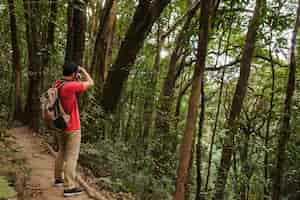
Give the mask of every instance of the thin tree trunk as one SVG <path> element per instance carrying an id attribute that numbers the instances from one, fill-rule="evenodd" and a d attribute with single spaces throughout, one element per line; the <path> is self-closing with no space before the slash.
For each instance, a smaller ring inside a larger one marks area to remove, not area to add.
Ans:
<path id="1" fill-rule="evenodd" d="M 265 139 L 264 143 L 265 147 L 264 164 L 264 176 L 265 180 L 264 191 L 264 200 L 268 200 L 269 198 L 270 193 L 269 190 L 269 173 L 268 169 L 269 167 L 269 159 L 268 150 L 269 146 L 270 128 L 272 119 L 273 113 L 272 115 L 274 105 L 273 100 L 274 102 L 275 84 L 275 67 L 274 65 L 271 47 L 270 45 L 269 50 L 270 62 L 271 66 L 272 78 L 271 95 L 270 102 L 270 106 L 268 114 L 268 118 L 266 126 L 266 132 Z"/>
<path id="2" fill-rule="evenodd" d="M 181 105 L 183 97 L 191 86 L 192 85 L 192 81 L 189 81 L 183 88 L 179 93 L 177 100 L 175 112 L 176 125 L 175 126 L 177 130 L 177 124 L 179 120 L 180 110 Z"/>
<path id="3" fill-rule="evenodd" d="M 153 153 L 156 163 L 156 164 L 160 166 L 156 168 L 156 175 L 161 176 L 164 172 L 168 171 L 168 166 L 170 157 L 176 148 L 177 143 L 177 139 L 175 135 L 171 133 L 170 128 L 172 123 L 174 125 L 174 115 L 172 110 L 174 102 L 174 96 L 175 84 L 178 77 L 180 73 L 178 65 L 178 61 L 182 54 L 184 48 L 184 44 L 187 39 L 187 31 L 189 28 L 191 20 L 196 12 L 198 6 L 190 11 L 184 25 L 181 30 L 176 37 L 176 46 L 172 53 L 168 69 L 167 75 L 163 83 L 160 95 L 158 108 L 156 112 L 155 125 L 154 133 L 155 135 L 156 141 L 158 141 Z"/>
<path id="4" fill-rule="evenodd" d="M 247 194 L 248 194 L 247 190 L 249 183 L 249 172 L 248 155 L 248 149 L 249 145 L 250 133 L 249 132 L 245 132 L 246 136 L 242 138 L 243 146 L 241 150 L 241 153 L 240 158 L 242 167 L 241 172 L 241 187 L 240 196 L 240 200 L 247 200 Z"/>
<path id="5" fill-rule="evenodd" d="M 209 21 L 211 1 L 201 1 L 201 9 L 200 22 L 201 28 L 199 32 L 198 55 L 198 59 L 197 64 L 195 68 L 192 86 L 191 94 L 189 99 L 187 120 L 183 138 L 180 150 L 180 154 L 179 165 L 177 172 L 177 176 L 176 191 L 174 195 L 174 200 L 185 200 L 185 187 L 186 179 L 188 171 L 189 164 L 192 156 L 192 152 L 194 141 L 195 131 L 195 127 L 197 119 L 197 115 L 200 101 L 201 89 L 202 82 L 204 77 L 204 73 L 205 65 L 208 43 L 208 38 L 210 26 Z"/>
<path id="6" fill-rule="evenodd" d="M 67 43 L 65 57 L 65 62 L 73 62 L 79 65 L 83 65 L 83 58 L 85 46 L 85 42 L 86 22 L 86 1 L 76 0 L 69 0 L 68 3 L 68 9 L 67 13 L 68 17 Z"/>
<path id="7" fill-rule="evenodd" d="M 118 55 L 115 62 L 112 67 L 111 71 L 109 72 L 107 80 L 104 85 L 102 105 L 105 111 L 112 112 L 115 108 L 119 101 L 123 87 L 124 82 L 126 81 L 129 75 L 132 66 L 135 61 L 137 54 L 141 48 L 154 23 L 159 17 L 165 7 L 169 4 L 170 0 L 156 0 L 151 2 L 143 0 L 144 1 L 139 1 L 139 4 L 136 10 L 131 24 L 127 32 L 124 40 L 121 45 Z"/>
<path id="8" fill-rule="evenodd" d="M 22 116 L 22 112 L 21 87 L 21 82 L 22 78 L 21 77 L 22 69 L 20 59 L 20 49 L 18 39 L 18 31 L 16 19 L 15 4 L 14 0 L 8 0 L 9 9 L 10 17 L 11 40 L 11 41 L 13 52 L 12 62 L 14 82 L 14 104 L 13 109 L 14 107 L 13 114 L 13 120 L 20 120 Z"/>
<path id="9" fill-rule="evenodd" d="M 44 89 L 45 83 L 48 83 L 47 76 L 44 75 L 45 69 L 50 67 L 50 58 L 52 54 L 54 49 L 55 33 L 56 24 L 57 8 L 57 4 L 58 4 L 57 0 L 49 0 L 50 10 L 50 18 L 48 22 L 48 26 L 46 27 L 48 30 L 44 32 L 46 34 L 46 38 L 42 45 L 45 50 L 45 54 L 43 55 L 43 59 L 41 79 L 42 80 L 41 87 L 42 91 Z"/>
<path id="10" fill-rule="evenodd" d="M 205 198 L 204 194 L 202 194 L 201 189 L 202 180 L 201 169 L 201 161 L 202 145 L 202 141 L 203 129 L 205 117 L 205 100 L 204 85 L 204 81 L 202 78 L 201 93 L 201 110 L 199 120 L 198 134 L 196 148 L 196 169 L 197 173 L 196 182 L 196 193 L 195 200 L 204 200 Z"/>
<path id="11" fill-rule="evenodd" d="M 288 81 L 286 91 L 286 96 L 284 104 L 284 109 L 282 115 L 282 122 L 279 134 L 279 139 L 277 148 L 276 159 L 276 165 L 274 171 L 273 183 L 272 194 L 272 200 L 280 200 L 282 176 L 284 165 L 286 158 L 286 147 L 289 139 L 290 133 L 290 122 L 292 106 L 292 101 L 295 88 L 296 63 L 295 53 L 296 45 L 296 40 L 298 31 L 300 24 L 300 0 L 298 2 L 297 16 L 295 26 L 292 37 L 291 44 L 291 52 L 290 57 L 289 74 Z"/>
<path id="12" fill-rule="evenodd" d="M 170 62 L 168 67 L 168 71 L 161 90 L 159 104 L 156 118 L 155 123 L 155 131 L 157 136 L 165 136 L 162 141 L 167 141 L 168 143 L 172 142 L 169 140 L 175 137 L 169 134 L 170 130 L 170 125 L 172 121 L 172 108 L 174 101 L 174 92 L 176 80 L 178 77 L 178 65 L 177 63 L 182 53 L 184 46 L 183 45 L 187 38 L 187 32 L 190 26 L 191 20 L 195 14 L 198 7 L 197 5 L 195 8 L 190 11 L 184 25 L 183 25 L 182 29 L 177 36 L 175 40 L 176 42 L 176 46 L 171 55 Z M 174 145 L 169 145 L 172 147 Z M 165 147 L 162 148 L 165 149 Z"/>
<path id="13" fill-rule="evenodd" d="M 222 72 L 220 87 L 220 91 L 219 93 L 217 110 L 214 124 L 213 131 L 211 139 L 211 143 L 209 148 L 209 152 L 208 163 L 206 179 L 205 184 L 205 188 L 204 190 L 207 195 L 208 193 L 209 188 L 208 188 L 211 170 L 212 157 L 213 149 L 214 144 L 217 131 L 217 129 L 219 118 L 221 107 L 223 91 L 224 84 L 225 70 L 226 72 L 225 67 Z M 227 61 L 228 51 L 229 42 L 231 35 L 232 30 L 232 26 L 231 25 L 227 38 L 225 51 L 226 51 L 225 63 Z M 230 9 L 232 9 L 234 4 L 235 3 L 231 2 Z M 234 15 L 231 15 L 230 19 L 233 20 Z M 221 45 L 222 37 L 220 40 L 219 48 Z"/>
<path id="14" fill-rule="evenodd" d="M 163 41 L 159 38 L 161 38 L 161 27 L 160 22 L 158 22 L 157 26 L 157 43 L 156 52 L 153 69 L 151 75 L 149 86 L 149 91 L 145 94 L 147 95 L 145 99 L 144 110 L 144 123 L 143 138 L 145 139 L 149 137 L 151 128 L 152 128 L 153 122 L 153 116 L 155 105 L 155 95 L 160 69 L 160 57 L 162 45 Z M 146 143 L 143 144 L 146 145 Z"/>
<path id="15" fill-rule="evenodd" d="M 206 193 L 208 192 L 208 188 L 210 176 L 211 169 L 212 157 L 214 143 L 217 129 L 218 122 L 220 110 L 222 100 L 222 96 L 224 83 L 225 69 L 223 69 L 222 74 L 221 82 L 220 87 L 220 91 L 219 96 L 217 109 L 215 121 L 212 135 L 211 139 L 211 143 L 209 149 L 208 163 L 206 179 L 205 185 L 205 189 L 204 189 Z"/>
<path id="16" fill-rule="evenodd" d="M 258 30 L 260 22 L 262 15 L 262 8 L 264 8 L 265 2 L 264 0 L 256 0 L 256 4 L 254 13 L 249 25 L 248 31 L 246 36 L 246 40 L 242 54 L 241 64 L 240 69 L 240 75 L 232 102 L 232 106 L 227 124 L 228 130 L 224 139 L 223 149 L 221 158 L 221 162 L 218 170 L 218 174 L 216 182 L 215 194 L 214 195 L 213 200 L 223 200 L 225 187 L 227 181 L 227 177 L 231 164 L 231 159 L 233 151 L 234 146 L 233 141 L 238 127 L 238 118 L 240 114 L 242 107 L 243 101 L 246 95 L 251 66 L 251 61 L 253 56 L 257 30 Z"/>
<path id="17" fill-rule="evenodd" d="M 28 91 L 25 110 L 28 115 L 26 121 L 29 126 L 30 127 L 37 131 L 39 127 L 39 101 L 41 78 L 41 67 L 42 59 L 40 54 L 41 52 L 41 41 L 39 41 L 41 31 L 39 30 L 41 25 L 36 20 L 41 18 L 39 8 L 39 1 L 33 0 L 23 0 L 24 2 L 25 17 L 26 23 L 26 28 L 27 44 L 29 60 L 28 72 L 29 82 Z"/>
<path id="18" fill-rule="evenodd" d="M 98 88 L 97 92 L 97 96 L 101 96 L 102 91 L 104 82 L 106 80 L 110 63 L 111 63 L 112 46 L 116 16 L 117 0 L 110 0 L 105 2 L 105 6 L 101 13 L 99 28 L 96 39 L 93 56 L 92 64 L 91 69 L 95 71 L 95 75 L 96 87 Z"/>

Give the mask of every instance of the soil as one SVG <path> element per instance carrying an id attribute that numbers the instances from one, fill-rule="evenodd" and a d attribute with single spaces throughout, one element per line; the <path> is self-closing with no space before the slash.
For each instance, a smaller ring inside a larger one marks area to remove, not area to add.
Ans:
<path id="1" fill-rule="evenodd" d="M 63 187 L 57 187 L 53 186 L 54 178 L 53 179 L 54 169 L 54 158 L 49 152 L 47 147 L 41 138 L 39 137 L 29 129 L 25 127 L 15 128 L 8 131 L 15 139 L 16 144 L 21 147 L 20 153 L 26 160 L 26 164 L 30 170 L 30 174 L 25 186 L 24 191 L 25 189 L 26 199 L 35 200 L 65 200 L 66 198 L 63 197 Z M 80 195 L 75 197 L 68 197 L 67 199 L 72 200 L 91 200 L 86 193 Z"/>

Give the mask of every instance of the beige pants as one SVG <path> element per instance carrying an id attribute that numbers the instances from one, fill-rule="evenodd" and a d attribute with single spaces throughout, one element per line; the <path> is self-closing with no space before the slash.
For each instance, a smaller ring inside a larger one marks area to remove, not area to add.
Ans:
<path id="1" fill-rule="evenodd" d="M 77 131 L 72 131 L 68 132 L 58 133 L 58 142 L 59 150 L 58 155 L 55 162 L 55 179 L 58 180 L 63 180 L 65 189 L 70 189 L 75 187 L 76 173 L 76 168 L 80 149 L 81 133 L 80 129 Z"/>

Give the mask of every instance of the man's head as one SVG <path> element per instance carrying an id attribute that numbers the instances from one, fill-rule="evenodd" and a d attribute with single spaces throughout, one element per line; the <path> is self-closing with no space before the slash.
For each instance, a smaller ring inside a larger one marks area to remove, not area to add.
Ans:
<path id="1" fill-rule="evenodd" d="M 63 76 L 70 79 L 75 79 L 76 77 L 77 72 L 78 70 L 78 66 L 74 63 L 65 63 L 63 66 Z"/>

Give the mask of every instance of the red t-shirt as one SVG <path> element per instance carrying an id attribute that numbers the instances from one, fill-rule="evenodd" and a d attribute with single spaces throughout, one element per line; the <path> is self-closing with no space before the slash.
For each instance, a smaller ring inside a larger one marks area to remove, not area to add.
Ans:
<path id="1" fill-rule="evenodd" d="M 63 107 L 66 113 L 70 114 L 70 118 L 66 128 L 65 131 L 73 131 L 80 130 L 80 120 L 79 111 L 76 94 L 85 91 L 86 89 L 83 83 L 78 81 L 69 81 L 64 83 L 64 84 L 60 89 L 59 96 Z M 53 85 L 53 87 L 57 87 L 61 82 L 60 80 L 56 81 Z"/>

